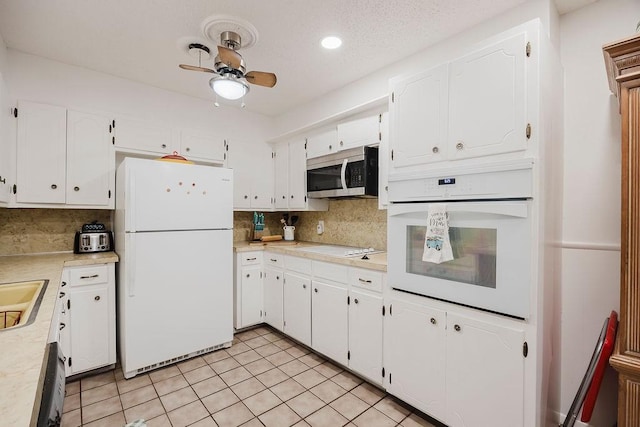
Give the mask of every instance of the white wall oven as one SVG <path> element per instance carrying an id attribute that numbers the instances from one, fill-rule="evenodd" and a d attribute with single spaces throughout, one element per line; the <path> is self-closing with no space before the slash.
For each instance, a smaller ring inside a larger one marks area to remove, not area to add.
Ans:
<path id="1" fill-rule="evenodd" d="M 390 285 L 395 289 L 510 316 L 525 319 L 530 316 L 530 293 L 532 280 L 532 261 L 534 241 L 532 234 L 532 201 L 530 197 L 531 169 L 525 170 L 460 175 L 452 174 L 419 179 L 420 183 L 404 181 L 394 183 L 390 181 L 390 193 L 394 198 L 408 187 L 413 188 L 412 196 L 420 201 L 400 202 L 395 199 L 388 212 L 388 276 Z M 448 220 L 448 234 L 453 260 L 438 263 L 423 261 L 426 246 L 440 250 L 440 246 L 426 239 L 429 211 L 432 204 L 439 204 L 446 212 Z M 484 186 L 488 183 L 496 189 L 490 191 Z M 493 198 L 501 194 L 509 194 L 507 198 Z"/>

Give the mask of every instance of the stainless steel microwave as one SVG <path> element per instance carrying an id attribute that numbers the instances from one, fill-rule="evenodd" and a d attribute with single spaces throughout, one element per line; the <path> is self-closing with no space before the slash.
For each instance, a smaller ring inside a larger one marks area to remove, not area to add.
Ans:
<path id="1" fill-rule="evenodd" d="M 364 197 L 378 197 L 378 147 L 359 147 L 307 160 L 307 197 L 312 198 Z"/>

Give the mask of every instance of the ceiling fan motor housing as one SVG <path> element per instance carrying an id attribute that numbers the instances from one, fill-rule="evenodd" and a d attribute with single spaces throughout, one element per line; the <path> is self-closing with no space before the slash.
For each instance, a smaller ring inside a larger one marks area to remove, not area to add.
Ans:
<path id="1" fill-rule="evenodd" d="M 239 50 L 241 47 L 241 36 L 237 33 L 233 31 L 223 31 L 220 35 L 221 45 L 229 48 L 235 50 Z"/>

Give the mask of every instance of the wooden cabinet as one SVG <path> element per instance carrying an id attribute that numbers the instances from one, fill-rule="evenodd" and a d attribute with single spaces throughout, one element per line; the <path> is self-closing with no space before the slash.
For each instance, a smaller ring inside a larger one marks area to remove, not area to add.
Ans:
<path id="1" fill-rule="evenodd" d="M 229 141 L 228 167 L 234 169 L 234 210 L 272 210 L 274 206 L 274 161 L 271 148 L 267 143 L 255 142 L 251 143 L 240 141 Z"/>
<path id="2" fill-rule="evenodd" d="M 280 269 L 267 266 L 264 272 L 264 321 L 278 330 L 283 332 L 283 290 L 284 272 Z"/>
<path id="3" fill-rule="evenodd" d="M 302 275 L 293 273 L 285 272 L 284 277 L 283 304 L 284 322 L 283 332 L 307 346 L 311 346 L 311 283 L 311 279 Z"/>
<path id="4" fill-rule="evenodd" d="M 84 205 L 93 207 L 114 208 L 114 157 L 110 142 L 111 120 L 102 116 L 69 110 L 63 107 L 27 102 L 19 102 L 18 113 L 16 199 L 17 203 Z"/>
<path id="5" fill-rule="evenodd" d="M 348 291 L 346 285 L 313 278 L 312 284 L 313 291 L 312 296 L 312 345 L 313 349 L 344 365 L 348 365 L 348 307 L 347 303 Z"/>
<path id="6" fill-rule="evenodd" d="M 114 263 L 100 265 L 64 268 L 63 279 L 67 284 L 67 307 L 66 314 L 68 321 L 64 329 L 66 333 L 62 335 L 63 344 L 62 348 L 67 350 L 65 367 L 67 376 L 73 375 L 109 365 L 115 365 L 116 359 L 115 334 L 115 272 Z"/>
<path id="7" fill-rule="evenodd" d="M 603 47 L 610 89 L 618 97 L 622 121 L 621 200 L 621 253 L 620 312 L 616 346 L 610 362 L 618 373 L 618 427 L 637 426 L 640 416 L 640 331 L 637 327 L 640 323 L 640 242 L 637 237 L 640 233 L 640 114 L 640 34 Z"/>
<path id="8" fill-rule="evenodd" d="M 234 275 L 234 328 L 239 329 L 258 324 L 263 322 L 263 252 L 259 251 L 247 252 L 237 253 L 235 258 Z"/>

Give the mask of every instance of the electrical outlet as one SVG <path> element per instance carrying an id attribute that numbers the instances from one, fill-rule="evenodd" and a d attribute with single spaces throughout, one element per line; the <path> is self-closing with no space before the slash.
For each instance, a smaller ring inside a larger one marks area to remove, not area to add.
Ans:
<path id="1" fill-rule="evenodd" d="M 324 222 L 323 220 L 319 220 L 317 226 L 317 234 L 319 235 L 323 234 L 324 230 Z"/>

